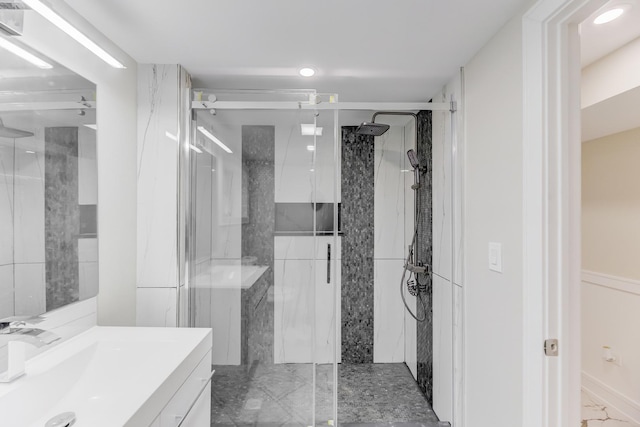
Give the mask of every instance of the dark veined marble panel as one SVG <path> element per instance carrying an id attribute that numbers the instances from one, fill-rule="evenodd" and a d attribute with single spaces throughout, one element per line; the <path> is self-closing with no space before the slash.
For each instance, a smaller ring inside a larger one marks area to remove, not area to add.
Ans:
<path id="1" fill-rule="evenodd" d="M 432 265 L 432 111 L 419 111 L 418 116 L 418 155 L 421 166 L 426 167 L 421 176 L 422 185 L 418 191 L 420 216 L 418 224 L 418 256 L 420 261 L 427 265 Z M 426 321 L 417 323 L 417 361 L 418 385 L 426 397 L 429 404 L 433 405 L 433 346 L 432 283 L 430 275 L 420 275 L 419 282 L 427 284 L 426 291 L 419 293 L 426 310 Z M 425 314 L 421 304 L 417 304 L 419 317 L 423 317 Z"/>
<path id="2" fill-rule="evenodd" d="M 80 211 L 78 203 L 78 127 L 50 127 L 45 129 L 45 251 L 46 277 L 46 310 L 49 311 L 79 300 L 78 237 L 80 233 Z"/>

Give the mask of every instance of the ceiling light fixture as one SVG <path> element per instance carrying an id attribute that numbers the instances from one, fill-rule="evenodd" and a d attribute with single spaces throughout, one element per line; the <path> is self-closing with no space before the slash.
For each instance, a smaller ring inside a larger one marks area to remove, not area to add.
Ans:
<path id="1" fill-rule="evenodd" d="M 614 8 L 603 13 L 596 17 L 593 23 L 597 25 L 605 24 L 614 20 L 621 16 L 625 10 L 622 8 Z"/>
<path id="2" fill-rule="evenodd" d="M 310 77 L 314 76 L 316 72 L 315 69 L 308 67 L 304 67 L 300 69 L 299 70 L 299 74 L 304 77 Z"/>
<path id="3" fill-rule="evenodd" d="M 306 147 L 308 151 L 315 151 L 315 146 L 313 145 L 309 145 Z"/>
<path id="4" fill-rule="evenodd" d="M 322 136 L 323 129 L 322 127 L 318 127 L 314 124 L 301 124 L 301 135 L 306 136 Z"/>
<path id="5" fill-rule="evenodd" d="M 126 68 L 124 65 L 112 56 L 68 22 L 47 6 L 38 0 L 22 0 L 25 4 L 70 36 L 112 67 L 122 69 Z"/>
<path id="6" fill-rule="evenodd" d="M 28 150 L 24 151 L 28 154 L 35 154 L 35 151 Z"/>
<path id="7" fill-rule="evenodd" d="M 204 135 L 215 143 L 221 148 L 225 151 L 230 154 L 232 154 L 232 150 L 223 143 L 216 137 L 212 134 L 205 128 L 202 126 L 198 126 L 197 129 Z"/>
<path id="8" fill-rule="evenodd" d="M 0 37 L 0 47 L 1 47 L 8 51 L 38 67 L 42 69 L 49 69 L 53 68 L 53 66 L 20 47 L 3 38 Z"/>

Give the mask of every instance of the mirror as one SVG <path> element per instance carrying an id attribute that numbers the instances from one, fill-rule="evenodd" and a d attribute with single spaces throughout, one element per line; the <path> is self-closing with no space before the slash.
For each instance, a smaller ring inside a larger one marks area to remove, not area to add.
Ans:
<path id="1" fill-rule="evenodd" d="M 98 294 L 96 114 L 96 85 L 21 43 L 19 37 L 9 37 L 0 30 L 0 319 L 12 316 L 34 316 Z M 35 65 L 23 57 L 32 55 L 41 61 Z"/>

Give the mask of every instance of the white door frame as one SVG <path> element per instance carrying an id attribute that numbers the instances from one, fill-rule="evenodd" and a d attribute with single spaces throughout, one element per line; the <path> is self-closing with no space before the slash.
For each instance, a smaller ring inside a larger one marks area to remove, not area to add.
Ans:
<path id="1" fill-rule="evenodd" d="M 539 0 L 523 17 L 523 253 L 524 358 L 523 363 L 523 426 L 540 427 L 578 426 L 580 418 L 580 183 L 581 178 L 580 115 L 580 52 L 578 24 L 604 4 L 607 0 Z M 557 338 L 559 342 L 559 357 L 545 357 L 542 344 L 546 338 Z"/>

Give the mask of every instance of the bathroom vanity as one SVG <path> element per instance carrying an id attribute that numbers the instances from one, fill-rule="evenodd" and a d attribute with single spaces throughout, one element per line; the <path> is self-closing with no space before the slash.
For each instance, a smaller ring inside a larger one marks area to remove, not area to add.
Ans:
<path id="1" fill-rule="evenodd" d="M 65 413 L 73 413 L 76 427 L 144 427 L 208 427 L 210 423 L 211 383 L 211 329 L 93 327 L 87 331 L 27 361 L 25 375 L 10 383 L 0 385 L 0 411 L 3 425 L 27 427 L 45 427 L 50 420 Z"/>

